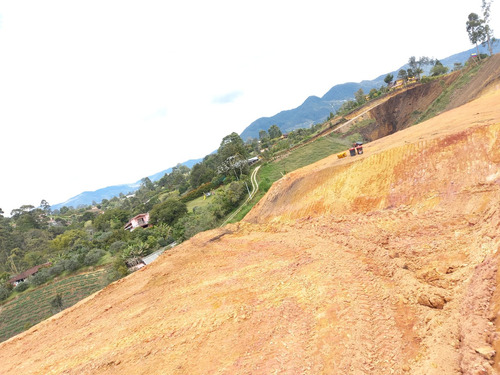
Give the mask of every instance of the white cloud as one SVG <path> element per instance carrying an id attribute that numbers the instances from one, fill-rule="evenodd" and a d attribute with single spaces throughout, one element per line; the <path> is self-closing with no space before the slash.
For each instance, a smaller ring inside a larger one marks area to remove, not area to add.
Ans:
<path id="1" fill-rule="evenodd" d="M 81 192 L 119 183 L 132 182 L 191 158 L 202 157 L 217 148 L 222 138 L 233 131 L 240 132 L 253 121 L 299 105 L 310 95 L 322 95 L 335 84 L 373 78 L 399 67 L 412 55 L 426 55 L 441 58 L 471 47 L 465 29 L 467 14 L 480 11 L 480 2 L 450 0 L 410 2 L 392 0 L 343 2 L 321 1 L 217 1 L 164 2 L 96 1 L 74 2 L 49 0 L 2 3 L 0 7 L 0 115 L 1 132 L 0 145 L 4 159 L 0 166 L 0 207 L 7 211 L 25 204 L 38 204 L 42 198 L 55 204 Z M 492 3 L 492 28 L 498 31 L 499 4 Z"/>

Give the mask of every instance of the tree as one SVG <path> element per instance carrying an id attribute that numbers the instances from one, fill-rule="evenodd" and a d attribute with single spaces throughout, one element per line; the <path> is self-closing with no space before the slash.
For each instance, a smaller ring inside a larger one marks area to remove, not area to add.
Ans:
<path id="1" fill-rule="evenodd" d="M 127 211 L 122 209 L 117 208 L 115 209 L 108 210 L 102 214 L 98 215 L 93 221 L 93 226 L 99 231 L 106 231 L 110 229 L 115 229 L 126 224 L 131 214 Z"/>
<path id="2" fill-rule="evenodd" d="M 268 131 L 269 135 L 271 139 L 280 138 L 282 135 L 282 133 L 280 129 L 277 125 L 271 125 L 271 126 Z"/>
<path id="3" fill-rule="evenodd" d="M 149 177 L 145 177 L 141 179 L 141 189 L 149 190 L 150 191 L 154 189 L 154 185 L 150 179 Z"/>
<path id="4" fill-rule="evenodd" d="M 388 73 L 384 79 L 384 82 L 389 86 L 392 81 L 394 77 L 393 75 L 389 73 L 389 75 Z"/>
<path id="5" fill-rule="evenodd" d="M 169 198 L 163 202 L 154 206 L 150 213 L 150 222 L 154 225 L 164 223 L 171 226 L 176 223 L 178 219 L 187 213 L 187 207 L 185 203 L 181 201 L 177 198 Z"/>
<path id="6" fill-rule="evenodd" d="M 398 73 L 398 77 L 399 79 L 403 79 L 405 82 L 408 78 L 407 71 L 403 69 L 400 69 Z"/>
<path id="7" fill-rule="evenodd" d="M 356 102 L 360 105 L 364 104 L 366 101 L 365 95 L 362 88 L 361 88 L 357 91 L 356 91 L 354 95 L 355 95 Z"/>
<path id="8" fill-rule="evenodd" d="M 195 189 L 204 183 L 210 182 L 215 175 L 215 171 L 208 167 L 207 163 L 202 162 L 194 165 L 191 170 L 190 176 L 190 184 L 193 189 Z"/>
<path id="9" fill-rule="evenodd" d="M 63 252 L 69 249 L 78 243 L 84 242 L 87 238 L 87 234 L 84 230 L 71 229 L 73 230 L 68 230 L 63 233 L 59 235 L 51 241 L 51 245 L 55 251 L 59 252 Z"/>
<path id="10" fill-rule="evenodd" d="M 269 138 L 269 134 L 265 131 L 267 130 L 260 130 L 259 133 L 259 140 L 261 140 L 261 141 L 265 139 L 268 139 Z"/>
<path id="11" fill-rule="evenodd" d="M 468 21 L 466 23 L 466 29 L 471 43 L 476 45 L 477 53 L 479 58 L 478 42 L 483 39 L 484 35 L 484 25 L 483 27 L 484 20 L 479 19 L 479 16 L 475 13 L 470 13 L 468 17 Z"/>
<path id="12" fill-rule="evenodd" d="M 217 153 L 218 161 L 217 171 L 221 174 L 232 172 L 236 175 L 238 169 L 241 175 L 243 169 L 247 166 L 246 161 L 248 157 L 248 152 L 242 139 L 237 133 L 234 132 L 223 138 Z"/>
<path id="13" fill-rule="evenodd" d="M 408 63 L 409 67 L 414 75 L 420 80 L 420 74 L 423 73 L 423 66 L 428 65 L 433 63 L 433 60 L 427 57 L 423 56 L 421 57 L 417 60 L 414 55 L 409 58 L 409 59 Z"/>
<path id="14" fill-rule="evenodd" d="M 44 212 L 49 213 L 50 213 L 51 209 L 51 207 L 49 203 L 44 199 L 43 199 L 40 204 L 40 207 Z"/>
<path id="15" fill-rule="evenodd" d="M 491 57 L 493 54 L 492 46 L 495 41 L 496 41 L 494 37 L 493 36 L 493 31 L 490 27 L 489 25 L 490 13 L 491 0 L 490 1 L 482 0 L 482 6 L 484 21 L 483 39 L 482 40 L 483 44 L 487 44 L 490 55 Z"/>
<path id="16" fill-rule="evenodd" d="M 454 65 L 453 71 L 457 71 L 462 69 L 462 63 L 460 62 L 455 62 Z"/>
<path id="17" fill-rule="evenodd" d="M 444 66 L 443 65 L 439 60 L 436 60 L 436 61 L 430 72 L 431 74 L 431 76 L 437 76 L 445 74 L 448 72 L 448 68 Z"/>
<path id="18" fill-rule="evenodd" d="M 369 94 L 369 98 L 372 99 L 373 99 L 377 97 L 379 93 L 377 89 L 374 88 L 370 90 Z"/>

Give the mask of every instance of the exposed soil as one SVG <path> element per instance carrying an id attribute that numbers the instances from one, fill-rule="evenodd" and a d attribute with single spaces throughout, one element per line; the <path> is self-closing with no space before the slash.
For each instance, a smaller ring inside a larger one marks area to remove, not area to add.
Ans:
<path id="1" fill-rule="evenodd" d="M 374 124 L 363 131 L 363 135 L 366 140 L 372 141 L 406 128 L 412 125 L 423 111 L 425 111 L 441 94 L 447 86 L 448 86 L 459 77 L 459 71 L 445 77 L 439 80 L 432 81 L 426 84 L 420 84 L 410 88 L 392 97 L 380 105 L 374 108 L 370 112 L 370 117 L 375 120 Z"/>
<path id="2" fill-rule="evenodd" d="M 496 54 L 487 60 L 481 68 L 479 72 L 474 76 L 469 84 L 454 92 L 450 102 L 446 109 L 449 110 L 465 104 L 478 97 L 483 93 L 489 90 L 498 90 L 500 82 L 500 55 Z"/>
<path id="3" fill-rule="evenodd" d="M 373 107 L 360 119 L 371 119 L 375 122 L 360 131 L 366 141 L 372 141 L 389 135 L 413 125 L 420 116 L 443 92 L 449 86 L 464 74 L 464 69 L 425 84 L 419 84 L 399 92 L 392 93 L 389 97 L 382 98 L 379 102 L 373 102 Z M 500 87 L 500 55 L 495 55 L 485 61 L 476 75 L 465 85 L 454 91 L 445 110 L 451 110 L 467 103 L 491 89 L 495 90 Z M 345 127 L 342 132 L 348 131 Z"/>
<path id="4" fill-rule="evenodd" d="M 500 244 L 500 94 L 498 90 L 426 122 L 365 145 L 365 154 L 339 160 L 334 155 L 279 179 L 243 222 L 200 234 L 161 256 L 157 261 L 18 336 L 0 344 L 0 374 L 406 374 L 495 374 L 495 351 L 497 347 L 498 286 L 498 251 Z"/>

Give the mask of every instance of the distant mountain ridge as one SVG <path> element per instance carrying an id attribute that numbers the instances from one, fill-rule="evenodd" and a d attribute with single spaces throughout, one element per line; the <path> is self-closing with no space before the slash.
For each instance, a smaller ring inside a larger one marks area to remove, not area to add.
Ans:
<path id="1" fill-rule="evenodd" d="M 110 199 L 123 193 L 124 194 L 132 193 L 139 189 L 141 185 L 141 179 L 133 183 L 110 186 L 93 191 L 85 191 L 61 203 L 56 204 L 50 207 L 54 210 L 65 206 L 70 207 L 75 207 L 91 205 L 94 201 L 98 203 L 105 199 Z M 147 177 L 154 182 L 162 178 L 166 174 L 172 172 L 172 167 Z M 203 159 L 191 159 L 181 164 L 190 168 L 195 164 L 201 161 Z"/>
<path id="2" fill-rule="evenodd" d="M 259 118 L 246 127 L 240 135 L 245 142 L 248 138 L 258 138 L 260 130 L 268 130 L 271 125 L 277 124 L 284 133 L 297 129 L 309 127 L 313 124 L 323 122 L 331 112 L 335 113 L 338 108 L 346 101 L 354 98 L 354 93 L 361 88 L 367 94 L 373 88 L 379 88 L 385 84 L 384 79 L 387 74 L 393 74 L 395 80 L 400 69 L 408 69 L 407 63 L 394 71 L 382 75 L 372 80 L 364 80 L 358 83 L 351 82 L 335 85 L 321 97 L 309 96 L 299 107 L 288 110 L 284 110 L 273 116 Z M 93 202 L 100 202 L 104 199 L 111 199 L 121 193 L 125 194 L 135 192 L 140 186 L 141 180 L 130 184 L 116 185 L 103 188 L 93 191 L 86 191 L 61 203 L 52 206 L 53 209 L 58 209 L 64 206 L 75 207 L 82 205 L 89 205 Z M 439 60 L 451 70 L 455 63 L 465 63 L 469 58 L 471 54 L 476 52 L 476 48 L 474 47 L 467 50 Z M 172 171 L 171 167 L 148 177 L 155 182 Z M 180 164 L 191 167 L 203 159 L 192 159 Z M 487 47 L 479 46 L 480 53 L 488 53 Z M 494 53 L 500 52 L 500 46 L 498 42 L 493 49 Z M 426 74 L 431 69 L 428 68 Z"/>
<path id="3" fill-rule="evenodd" d="M 351 82 L 335 85 L 324 95 L 320 98 L 316 96 L 310 96 L 297 108 L 282 111 L 273 116 L 260 118 L 251 123 L 241 134 L 241 138 L 245 141 L 250 138 L 258 138 L 260 130 L 268 130 L 271 125 L 275 124 L 285 133 L 300 128 L 309 127 L 314 124 L 324 122 L 331 112 L 335 113 L 338 108 L 346 101 L 354 98 L 354 94 L 361 88 L 367 95 L 372 88 L 377 89 L 385 85 L 384 79 L 387 74 L 393 74 L 395 80 L 400 69 L 408 69 L 407 64 L 393 71 L 379 76 L 372 80 L 365 80 L 358 83 Z M 470 57 L 471 53 L 476 52 L 476 48 L 474 47 L 467 50 L 439 60 L 442 64 L 452 70 L 455 62 L 464 64 Z M 487 48 L 480 45 L 479 49 L 480 53 L 488 53 Z M 500 52 L 500 46 L 497 44 L 494 48 L 494 53 Z M 426 73 L 431 69 L 428 66 Z"/>

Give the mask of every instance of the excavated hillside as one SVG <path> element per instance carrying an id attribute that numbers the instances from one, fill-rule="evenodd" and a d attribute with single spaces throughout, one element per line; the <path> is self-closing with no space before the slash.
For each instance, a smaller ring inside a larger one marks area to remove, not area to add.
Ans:
<path id="1" fill-rule="evenodd" d="M 339 160 L 335 155 L 291 173 L 277 182 L 241 223 L 202 233 L 161 256 L 157 261 L 0 345 L 0 374 L 436 374 L 496 374 L 495 351 L 499 349 L 497 319 L 500 307 L 498 250 L 500 245 L 500 90 L 492 90 L 472 102 L 425 122 L 367 144 L 363 155 Z"/>
<path id="2" fill-rule="evenodd" d="M 363 107 L 347 117 L 351 118 L 361 114 L 358 120 L 372 120 L 371 124 L 359 130 L 366 141 L 372 141 L 389 135 L 413 125 L 426 110 L 447 90 L 452 91 L 447 99 L 441 99 L 448 101 L 442 110 L 450 110 L 466 103 L 476 98 L 483 92 L 493 85 L 497 85 L 500 78 L 500 55 L 495 55 L 481 63 L 480 67 L 471 63 L 467 68 L 439 78 L 424 84 L 417 84 L 401 91 L 395 92 L 378 100 L 371 102 L 368 111 Z M 349 132 L 350 126 L 340 128 L 341 133 Z M 471 70 L 475 70 L 480 68 L 476 74 L 470 74 Z M 449 87 L 456 84 L 453 89 Z M 464 79 L 464 75 L 470 79 Z M 358 122 L 354 121 L 351 126 Z"/>

